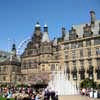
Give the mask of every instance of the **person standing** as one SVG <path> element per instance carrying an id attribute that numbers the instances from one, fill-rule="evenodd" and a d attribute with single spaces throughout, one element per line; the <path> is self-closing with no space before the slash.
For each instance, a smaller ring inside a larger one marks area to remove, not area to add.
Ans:
<path id="1" fill-rule="evenodd" d="M 51 100 L 55 100 L 55 91 L 51 91 L 50 95 L 51 93 Z"/>

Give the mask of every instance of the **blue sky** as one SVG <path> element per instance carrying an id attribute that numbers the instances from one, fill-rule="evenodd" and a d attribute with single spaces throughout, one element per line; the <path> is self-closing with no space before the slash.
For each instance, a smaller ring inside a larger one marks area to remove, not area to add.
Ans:
<path id="1" fill-rule="evenodd" d="M 37 21 L 39 21 L 42 27 L 45 23 L 47 24 L 49 28 L 49 32 L 50 38 L 52 38 L 57 37 L 61 35 L 61 27 L 64 26 L 65 26 L 67 30 L 69 30 L 72 24 L 78 24 L 85 23 L 90 21 L 89 11 L 93 9 L 96 13 L 96 19 L 100 19 L 100 0 L 0 0 L 0 50 L 6 50 L 6 51 L 10 49 L 13 42 L 15 40 L 18 48 L 19 43 L 29 36 L 32 36 L 32 34 L 34 30 L 34 26 Z"/>

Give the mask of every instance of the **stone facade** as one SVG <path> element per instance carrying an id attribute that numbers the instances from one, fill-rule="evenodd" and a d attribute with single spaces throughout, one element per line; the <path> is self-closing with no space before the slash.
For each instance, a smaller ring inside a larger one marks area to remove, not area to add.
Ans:
<path id="1" fill-rule="evenodd" d="M 91 19 L 90 23 L 78 25 L 73 25 L 70 31 L 68 32 L 63 26 L 62 31 L 62 36 L 59 38 L 55 38 L 54 40 L 50 40 L 48 30 L 48 26 L 46 25 L 44 25 L 43 29 L 45 30 L 41 31 L 41 27 L 38 21 L 37 24 L 36 22 L 35 29 L 31 38 L 31 41 L 29 41 L 22 55 L 21 56 L 21 67 L 20 72 L 21 70 L 19 77 L 21 77 L 21 81 L 23 82 L 23 81 L 27 83 L 31 83 L 33 82 L 35 84 L 39 82 L 43 82 L 47 84 L 51 77 L 50 77 L 53 71 L 61 71 L 61 70 L 65 72 L 66 76 L 70 80 L 74 83 L 77 81 L 77 83 L 79 83 L 85 78 L 92 78 L 99 83 L 100 81 L 100 20 L 96 20 L 95 17 L 95 12 L 91 10 L 90 15 Z M 34 82 L 37 81 L 36 83 Z"/>
<path id="2" fill-rule="evenodd" d="M 3 83 L 17 83 L 15 82 L 20 81 L 22 76 L 21 75 L 21 63 L 18 58 L 16 54 L 16 49 L 15 44 L 13 44 L 12 51 L 8 53 L 9 52 L 0 51 L 0 81 L 1 85 Z"/>

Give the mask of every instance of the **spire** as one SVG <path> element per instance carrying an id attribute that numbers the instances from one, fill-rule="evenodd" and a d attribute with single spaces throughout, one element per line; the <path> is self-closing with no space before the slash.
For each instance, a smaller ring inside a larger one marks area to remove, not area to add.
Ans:
<path id="1" fill-rule="evenodd" d="M 48 33 L 48 27 L 45 23 L 44 28 L 44 32 L 42 38 L 42 42 L 50 42 L 49 36 Z"/>
<path id="2" fill-rule="evenodd" d="M 45 23 L 44 28 L 44 32 L 48 32 L 48 27 Z"/>
<path id="3" fill-rule="evenodd" d="M 35 26 L 36 27 L 40 27 L 40 25 L 38 21 L 37 22 Z"/>
<path id="4" fill-rule="evenodd" d="M 35 26 L 34 35 L 37 36 L 35 37 L 33 36 L 36 40 L 37 41 L 39 41 L 39 39 L 35 38 L 38 37 L 40 38 L 42 34 L 41 33 L 41 27 L 38 21 Z"/>

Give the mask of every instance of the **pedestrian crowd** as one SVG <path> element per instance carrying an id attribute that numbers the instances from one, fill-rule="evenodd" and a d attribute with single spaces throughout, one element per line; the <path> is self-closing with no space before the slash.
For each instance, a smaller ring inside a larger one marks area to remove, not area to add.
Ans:
<path id="1" fill-rule="evenodd" d="M 19 87 L 21 88 L 15 87 L 4 87 L 6 88 L 1 87 L 0 90 L 0 95 L 5 98 L 7 98 L 7 100 L 10 100 L 10 98 L 14 98 L 16 100 L 58 100 L 58 96 L 56 92 L 55 94 L 55 91 L 51 91 L 48 89 L 44 89 L 44 88 L 36 90 L 36 89 L 30 87 L 24 88 L 26 87 Z"/>

